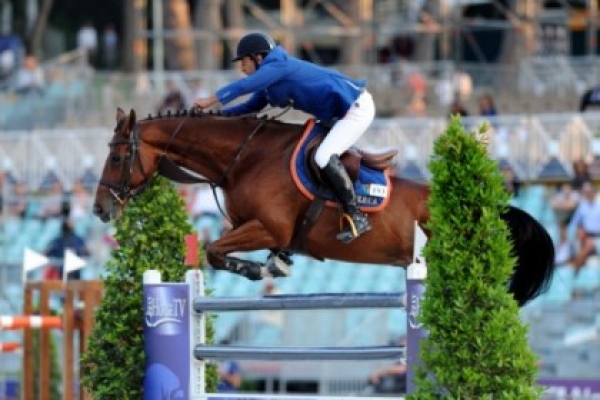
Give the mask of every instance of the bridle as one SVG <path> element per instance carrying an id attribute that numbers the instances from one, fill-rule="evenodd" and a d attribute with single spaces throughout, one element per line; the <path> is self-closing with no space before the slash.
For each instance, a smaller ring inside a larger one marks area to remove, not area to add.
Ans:
<path id="1" fill-rule="evenodd" d="M 131 198 L 135 196 L 145 189 L 150 183 L 152 179 L 146 173 L 140 155 L 140 127 L 138 123 L 135 123 L 132 129 L 132 133 L 128 139 L 113 139 L 108 145 L 111 150 L 117 146 L 127 144 L 127 150 L 124 155 L 111 153 L 109 156 L 111 163 L 115 163 L 124 164 L 121 171 L 121 176 L 118 183 L 112 182 L 101 178 L 99 183 L 109 188 L 109 190 L 115 202 L 123 205 Z M 138 187 L 131 188 L 131 179 L 136 165 L 144 177 L 145 182 Z M 114 132 L 118 131 L 120 127 L 118 126 Z"/>
<path id="2" fill-rule="evenodd" d="M 109 188 L 109 191 L 113 197 L 114 202 L 122 206 L 130 199 L 134 197 L 144 190 L 151 184 L 154 173 L 150 174 L 146 174 L 140 155 L 141 130 L 139 124 L 135 122 L 129 139 L 113 139 L 108 145 L 110 149 L 120 145 L 128 145 L 125 155 L 109 154 L 110 162 L 122 164 L 128 163 L 127 167 L 123 166 L 119 183 L 112 182 L 102 178 L 99 183 Z M 222 209 L 216 194 L 216 187 L 221 187 L 224 183 L 231 169 L 239 160 L 248 144 L 257 133 L 264 125 L 266 119 L 263 118 L 255 128 L 245 139 L 238 149 L 231 163 L 227 166 L 219 179 L 214 183 L 206 179 L 194 177 L 194 183 L 206 183 L 210 185 L 219 209 L 223 216 L 227 217 L 225 212 Z M 182 120 L 173 132 L 161 155 L 157 165 L 160 166 L 162 159 L 167 159 L 166 154 L 173 140 L 179 132 L 189 116 L 193 114 L 192 109 Z M 131 179 L 136 165 L 137 165 L 143 177 L 145 182 L 141 185 L 137 187 L 131 187 Z M 288 111 L 291 108 L 288 106 L 279 116 Z M 122 127 L 118 126 L 115 129 L 115 134 Z"/>

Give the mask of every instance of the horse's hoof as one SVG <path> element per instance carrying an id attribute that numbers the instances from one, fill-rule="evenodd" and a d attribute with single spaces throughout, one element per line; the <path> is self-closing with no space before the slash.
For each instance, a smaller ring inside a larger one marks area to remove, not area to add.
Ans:
<path id="1" fill-rule="evenodd" d="M 265 268 L 269 275 L 275 278 L 280 277 L 286 277 L 291 275 L 291 270 L 288 263 L 280 258 L 276 255 L 271 255 L 268 259 Z"/>

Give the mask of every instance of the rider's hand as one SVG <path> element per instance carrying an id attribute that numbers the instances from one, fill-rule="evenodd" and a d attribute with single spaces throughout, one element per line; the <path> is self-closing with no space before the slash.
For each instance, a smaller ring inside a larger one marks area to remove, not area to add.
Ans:
<path id="1" fill-rule="evenodd" d="M 194 108 L 196 108 L 202 110 L 210 107 L 216 103 L 218 102 L 218 101 L 215 96 L 210 96 L 212 97 L 197 99 L 194 103 Z"/>

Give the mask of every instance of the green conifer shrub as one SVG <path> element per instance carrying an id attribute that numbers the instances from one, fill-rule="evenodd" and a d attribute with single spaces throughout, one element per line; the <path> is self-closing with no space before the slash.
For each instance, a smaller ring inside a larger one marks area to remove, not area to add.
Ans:
<path id="1" fill-rule="evenodd" d="M 420 356 L 424 368 L 417 368 L 416 391 L 408 398 L 421 400 L 432 399 L 494 399 L 526 400 L 540 398 L 540 391 L 536 384 L 536 357 L 529 347 L 527 339 L 527 329 L 520 319 L 518 306 L 507 290 L 507 283 L 516 260 L 512 257 L 508 229 L 500 216 L 509 199 L 503 185 L 503 180 L 496 163 L 488 157 L 485 146 L 477 139 L 487 128 L 481 127 L 476 135 L 465 132 L 459 117 L 454 117 L 444 134 L 436 141 L 429 167 L 433 176 L 429 204 L 431 218 L 427 225 L 433 235 L 423 251 L 428 265 L 425 297 L 421 309 L 420 320 L 430 334 L 421 344 Z"/>
<path id="2" fill-rule="evenodd" d="M 95 400 L 138 400 L 143 398 L 143 384 L 145 363 L 143 333 L 142 276 L 147 269 L 158 269 L 161 273 L 163 282 L 182 282 L 187 268 L 184 264 L 185 252 L 185 235 L 192 232 L 183 200 L 172 183 L 163 177 L 157 176 L 145 191 L 129 203 L 121 217 L 116 222 L 116 239 L 120 246 L 112 252 L 106 267 L 107 272 L 104 278 L 104 297 L 95 315 L 95 328 L 89 340 L 87 350 L 81 360 L 82 383 Z M 207 371 L 207 392 L 216 391 L 216 372 L 213 368 Z M 207 329 L 207 342 L 212 343 L 213 329 L 209 319 Z"/>

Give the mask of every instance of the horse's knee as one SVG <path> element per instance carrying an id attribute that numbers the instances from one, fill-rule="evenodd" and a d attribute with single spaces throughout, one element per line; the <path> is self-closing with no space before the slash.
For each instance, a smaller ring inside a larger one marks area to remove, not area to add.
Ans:
<path id="1" fill-rule="evenodd" d="M 217 269 L 225 269 L 224 256 L 217 253 L 216 253 L 210 249 L 210 245 L 209 245 L 206 250 L 206 259 L 208 263 L 212 268 Z"/>

